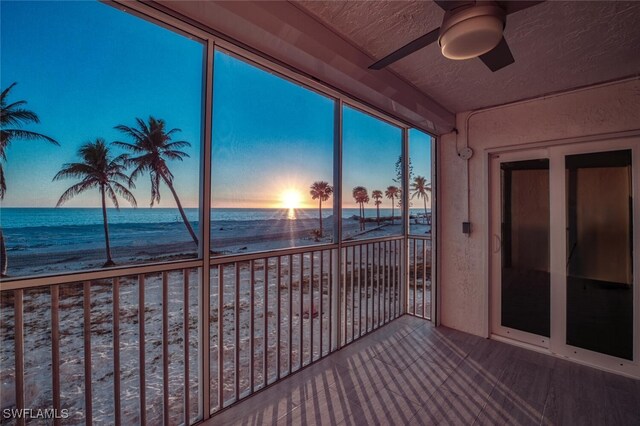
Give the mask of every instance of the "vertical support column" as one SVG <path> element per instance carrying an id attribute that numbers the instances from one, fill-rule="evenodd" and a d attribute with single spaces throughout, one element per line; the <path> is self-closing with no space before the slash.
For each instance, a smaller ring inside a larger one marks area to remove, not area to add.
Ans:
<path id="1" fill-rule="evenodd" d="M 16 409 L 20 410 L 25 409 L 24 374 L 24 328 L 23 305 L 23 290 L 14 290 L 14 321 L 15 375 L 15 393 Z M 15 424 L 22 425 L 26 424 L 24 418 L 18 418 Z M 87 357 L 85 353 L 85 378 L 86 374 Z M 84 394 L 90 396 L 90 392 Z M 90 406 L 85 403 L 86 408 Z M 85 317 L 86 315 L 86 307 L 85 309 Z"/>
<path id="2" fill-rule="evenodd" d="M 342 295 L 341 284 L 343 281 L 342 274 L 344 262 L 341 248 L 338 248 L 331 250 L 332 262 L 332 271 L 331 271 L 333 278 L 331 284 L 332 288 L 331 292 L 332 300 L 331 332 L 330 349 L 334 350 L 338 350 L 341 344 L 343 332 L 343 327 L 341 319 L 343 314 L 342 303 Z"/>
<path id="3" fill-rule="evenodd" d="M 309 291 L 309 303 L 308 308 L 309 326 L 310 334 L 309 332 L 310 340 L 309 346 L 310 350 L 310 363 L 314 362 L 314 317 L 313 313 L 314 301 L 315 296 L 314 293 L 314 279 L 315 271 L 314 273 L 315 264 L 314 260 L 315 256 L 315 252 L 311 250 L 310 255 L 310 268 Z"/>
<path id="4" fill-rule="evenodd" d="M 221 264 L 218 267 L 218 343 L 217 347 L 218 351 L 217 381 L 218 383 L 218 409 L 224 408 L 224 360 L 224 318 L 223 314 L 224 308 L 224 279 L 225 265 Z M 210 414 L 205 412 L 206 415 Z"/>
<path id="5" fill-rule="evenodd" d="M 250 393 L 254 392 L 255 371 L 254 370 L 255 347 L 254 343 L 255 331 L 255 275 L 254 260 L 249 260 L 249 267 L 250 300 L 249 307 L 249 337 L 250 341 L 249 358 L 249 371 L 250 379 L 249 381 Z M 263 350 L 266 354 L 266 326 L 263 335 Z M 266 301 L 263 302 L 263 315 L 265 319 L 267 312 L 266 305 Z M 265 276 L 268 262 L 265 258 L 264 264 Z M 266 377 L 266 363 L 263 372 L 263 376 Z M 267 285 L 265 278 L 264 286 L 265 290 Z"/>
<path id="6" fill-rule="evenodd" d="M 276 318 L 276 358 L 275 362 L 276 370 L 276 380 L 280 380 L 281 376 L 281 350 L 282 344 L 281 339 L 282 317 L 281 297 L 282 265 L 282 260 L 281 256 L 277 256 L 277 265 L 276 310 L 277 311 Z M 265 342 L 265 353 L 267 346 Z"/>
<path id="7" fill-rule="evenodd" d="M 337 249 L 331 251 L 332 261 L 332 268 L 330 272 L 332 276 L 330 283 L 332 289 L 330 293 L 334 297 L 331 303 L 334 308 L 331 313 L 330 320 L 332 323 L 329 350 L 331 353 L 332 347 L 338 350 L 342 338 L 341 313 L 342 306 L 340 300 L 341 288 L 344 284 L 341 278 L 342 252 L 342 248 L 341 244 L 342 238 L 342 135 L 343 115 L 342 117 L 343 104 L 342 100 L 336 100 L 334 104 L 334 153 L 333 176 L 333 229 L 334 231 L 333 242 L 338 245 Z"/>
<path id="8" fill-rule="evenodd" d="M 324 320 L 323 322 L 324 314 L 324 306 L 323 302 L 324 296 L 324 250 L 320 250 L 319 254 L 320 258 L 319 262 L 320 266 L 319 277 L 320 275 L 319 286 L 319 318 L 320 322 L 319 327 L 319 358 L 323 357 L 323 341 L 324 334 L 323 336 Z"/>
<path id="9" fill-rule="evenodd" d="M 117 426 L 121 425 L 121 376 L 120 353 L 120 305 L 119 301 L 120 297 L 120 285 L 119 278 L 115 277 L 112 282 L 112 316 L 113 325 L 112 329 L 113 337 L 113 379 L 114 401 L 114 424 Z"/>
<path id="10" fill-rule="evenodd" d="M 170 396 L 169 393 L 169 311 L 168 306 L 169 300 L 168 277 L 168 272 L 164 271 L 162 274 L 162 330 L 162 366 L 163 370 L 162 374 L 163 414 L 163 425 L 168 425 L 170 412 L 169 407 Z"/>
<path id="11" fill-rule="evenodd" d="M 408 302 L 409 268 L 409 241 L 408 237 L 409 231 L 409 146 L 409 133 L 408 128 L 402 128 L 402 211 L 402 231 L 403 235 L 401 255 L 401 291 L 403 303 L 401 310 L 401 314 L 407 313 Z"/>
<path id="12" fill-rule="evenodd" d="M 213 79 L 214 43 L 213 39 L 207 39 L 206 50 L 204 57 L 205 62 L 203 103 L 204 109 L 203 142 L 201 152 L 200 171 L 201 185 L 199 221 L 200 225 L 200 236 L 199 255 L 204 262 L 200 274 L 200 288 L 198 301 L 199 347 L 199 370 L 198 375 L 199 387 L 199 409 L 198 418 L 205 420 L 209 418 L 211 413 L 210 380 L 210 288 L 210 238 L 211 174 L 212 117 L 213 111 Z"/>
<path id="13" fill-rule="evenodd" d="M 53 409 L 59 411 L 61 408 L 60 381 L 60 344 L 59 321 L 59 285 L 54 285 L 50 287 L 51 303 L 51 328 L 52 350 L 52 385 Z M 57 426 L 61 424 L 61 419 L 55 417 L 53 424 Z"/>
<path id="14" fill-rule="evenodd" d="M 292 323 L 293 319 L 293 292 L 292 288 L 293 284 L 293 257 L 290 253 L 288 256 L 288 273 L 289 277 L 288 282 L 288 309 L 287 313 L 288 319 L 288 375 L 292 374 L 293 368 L 292 370 L 293 332 L 293 327 Z"/>
<path id="15" fill-rule="evenodd" d="M 431 141 L 432 174 L 431 179 L 431 270 L 431 304 L 430 319 L 437 327 L 440 323 L 439 312 L 438 313 L 439 306 L 438 253 L 438 194 L 438 172 L 439 174 L 438 166 L 439 162 L 438 159 L 439 149 L 438 145 L 441 138 L 432 138 Z"/>
<path id="16" fill-rule="evenodd" d="M 240 302 L 241 274 L 240 261 L 235 261 L 235 271 L 234 276 L 235 280 L 234 293 L 234 332 L 235 336 L 234 353 L 234 402 L 239 401 L 240 393 L 240 348 L 241 343 L 240 326 L 240 319 L 241 311 Z"/>
<path id="17" fill-rule="evenodd" d="M 263 388 L 267 386 L 268 382 L 268 343 L 269 339 L 268 326 L 269 325 L 268 318 L 269 296 L 269 257 L 264 258 L 263 281 L 263 351 L 262 355 L 263 357 L 262 361 L 263 367 Z M 252 348 L 251 359 L 253 363 L 253 348 Z M 253 315 L 251 315 L 251 322 L 254 323 Z M 254 289 L 254 286 L 252 286 L 252 293 Z M 251 366 L 251 371 L 253 371 L 253 366 Z"/>
<path id="18" fill-rule="evenodd" d="M 183 341 L 184 363 L 184 381 L 183 385 L 184 389 L 184 422 L 185 426 L 190 426 L 190 371 L 189 367 L 190 361 L 189 324 L 189 269 L 183 269 L 183 329 L 184 337 Z"/>
<path id="19" fill-rule="evenodd" d="M 140 425 L 146 425 L 146 371 L 145 348 L 145 294 L 145 275 L 141 273 L 138 277 L 138 319 L 139 333 L 138 340 L 139 384 L 139 395 Z"/>

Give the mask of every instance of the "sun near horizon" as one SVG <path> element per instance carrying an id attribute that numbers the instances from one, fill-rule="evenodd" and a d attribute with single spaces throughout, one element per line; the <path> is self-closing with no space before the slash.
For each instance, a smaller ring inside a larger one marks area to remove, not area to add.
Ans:
<path id="1" fill-rule="evenodd" d="M 282 207 L 288 209 L 297 209 L 302 207 L 302 196 L 299 190 L 291 188 L 284 190 L 281 194 L 280 198 Z"/>

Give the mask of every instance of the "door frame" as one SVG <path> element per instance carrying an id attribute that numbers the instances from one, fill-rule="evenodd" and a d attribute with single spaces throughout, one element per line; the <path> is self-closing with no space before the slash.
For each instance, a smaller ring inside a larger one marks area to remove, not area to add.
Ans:
<path id="1" fill-rule="evenodd" d="M 486 223 L 488 232 L 484 234 L 485 239 L 486 291 L 487 336 L 493 339 L 504 341 L 560 357 L 608 371 L 640 379 L 640 195 L 640 132 L 634 131 L 616 135 L 596 136 L 530 144 L 513 147 L 501 147 L 484 149 L 485 171 L 485 181 Z M 629 148 L 632 152 L 632 184 L 634 225 L 633 230 L 633 258 L 634 302 L 633 361 L 626 360 L 566 344 L 566 243 L 566 192 L 565 185 L 554 185 L 553 182 L 564 182 L 564 156 L 581 153 L 614 151 Z M 561 214 L 550 214 L 550 260 L 551 282 L 550 306 L 551 318 L 550 338 L 548 342 L 541 342 L 539 336 L 524 332 L 510 333 L 506 336 L 494 327 L 499 306 L 500 298 L 493 286 L 494 276 L 500 276 L 500 269 L 496 270 L 494 251 L 496 247 L 495 234 L 500 235 L 501 229 L 497 229 L 493 213 L 498 206 L 498 218 L 500 214 L 500 200 L 495 200 L 492 175 L 492 165 L 500 163 L 494 160 L 499 156 L 504 161 L 514 161 L 538 158 L 549 158 L 550 210 Z"/>

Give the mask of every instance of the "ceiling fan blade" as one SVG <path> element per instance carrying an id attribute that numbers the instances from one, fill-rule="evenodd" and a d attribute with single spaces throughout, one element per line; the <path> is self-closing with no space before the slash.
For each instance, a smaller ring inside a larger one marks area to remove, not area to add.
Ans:
<path id="1" fill-rule="evenodd" d="M 506 41 L 503 37 L 499 43 L 495 48 L 488 52 L 480 56 L 480 58 L 485 65 L 493 72 L 494 72 L 515 62 L 512 54 Z"/>
<path id="2" fill-rule="evenodd" d="M 439 28 L 438 28 L 414 40 L 397 50 L 371 65 L 368 69 L 379 70 L 403 58 L 428 45 L 436 41 L 439 35 Z"/>
<path id="3" fill-rule="evenodd" d="M 544 0 L 534 1 L 523 1 L 518 0 L 514 1 L 498 1 L 498 3 L 503 10 L 505 10 L 506 14 L 508 15 L 531 7 L 544 2 Z"/>
<path id="4" fill-rule="evenodd" d="M 464 5 L 474 4 L 475 2 L 476 1 L 468 0 L 434 0 L 435 3 L 440 7 L 447 12 Z"/>

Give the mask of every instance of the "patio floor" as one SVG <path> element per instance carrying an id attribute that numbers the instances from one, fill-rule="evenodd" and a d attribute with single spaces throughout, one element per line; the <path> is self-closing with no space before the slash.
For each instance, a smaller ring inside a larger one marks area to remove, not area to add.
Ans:
<path id="1" fill-rule="evenodd" d="M 214 417 L 209 424 L 280 424 L 284 425 L 343 424 L 407 424 L 492 425 L 496 424 L 525 425 L 555 424 L 562 425 L 640 425 L 640 381 L 604 372 L 560 359 L 499 342 L 481 338 L 443 327 L 435 328 L 429 322 L 405 315 L 395 321 Z"/>

